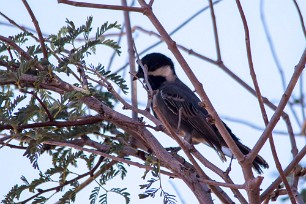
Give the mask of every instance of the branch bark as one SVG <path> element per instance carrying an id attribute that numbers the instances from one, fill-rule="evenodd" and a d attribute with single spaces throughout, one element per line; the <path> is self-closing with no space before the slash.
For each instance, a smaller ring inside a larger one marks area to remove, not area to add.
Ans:
<path id="1" fill-rule="evenodd" d="M 265 130 L 262 134 L 260 138 L 252 150 L 249 156 L 252 159 L 254 159 L 266 141 L 280 118 L 281 115 L 288 101 L 297 82 L 302 72 L 305 67 L 306 59 L 306 49 L 305 49 L 300 59 L 298 64 L 296 65 L 295 70 L 287 87 L 277 108 Z"/>
<path id="2" fill-rule="evenodd" d="M 146 11 L 142 8 L 136 7 L 122 6 L 114 5 L 98 4 L 83 2 L 79 2 L 67 0 L 58 0 L 58 3 L 60 3 L 74 6 L 79 7 L 95 8 L 98 9 L 105 9 L 114 10 L 125 11 L 138 12 L 143 13 Z"/>

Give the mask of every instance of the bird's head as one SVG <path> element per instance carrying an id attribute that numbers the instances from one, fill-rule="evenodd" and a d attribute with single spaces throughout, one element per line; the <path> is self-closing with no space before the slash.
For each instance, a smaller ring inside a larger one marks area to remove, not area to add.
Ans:
<path id="1" fill-rule="evenodd" d="M 141 60 L 142 65 L 147 69 L 148 80 L 153 90 L 157 90 L 163 83 L 169 81 L 173 81 L 177 78 L 172 60 L 164 55 L 159 53 L 152 53 L 143 57 Z M 138 69 L 135 79 L 140 78 L 144 78 L 144 72 L 141 66 L 139 66 Z"/>

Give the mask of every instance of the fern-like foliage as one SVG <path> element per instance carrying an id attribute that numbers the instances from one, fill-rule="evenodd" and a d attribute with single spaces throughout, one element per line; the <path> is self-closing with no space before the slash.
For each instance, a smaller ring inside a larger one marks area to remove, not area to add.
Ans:
<path id="1" fill-rule="evenodd" d="M 128 189 L 126 188 L 113 188 L 108 190 L 104 187 L 107 182 L 117 176 L 120 175 L 121 179 L 125 179 L 124 178 L 127 172 L 125 166 L 121 163 L 117 163 L 117 165 L 112 167 L 107 170 L 101 175 L 100 180 L 96 183 L 98 183 L 98 186 L 94 187 L 89 197 L 90 203 L 91 204 L 99 203 L 100 204 L 107 204 L 108 202 L 108 194 L 111 193 L 116 193 L 120 195 L 125 198 L 126 204 L 130 203 L 130 193 L 126 191 Z M 101 169 L 105 168 L 109 164 L 109 160 L 107 158 L 105 163 L 101 166 Z"/>
<path id="2" fill-rule="evenodd" d="M 163 197 L 163 202 L 166 204 L 173 204 L 177 203 L 176 198 L 175 200 L 175 195 L 170 194 L 164 191 L 161 185 L 160 180 L 161 180 L 159 171 L 160 171 L 159 166 L 158 164 L 154 164 L 153 169 L 151 172 L 154 178 L 149 179 L 146 184 L 144 184 L 140 185 L 140 189 L 144 189 L 146 190 L 142 193 L 138 195 L 140 199 L 144 199 L 150 197 L 154 198 L 156 194 L 156 193 L 160 191 L 160 197 Z M 152 186 L 157 183 L 160 185 L 157 188 Z M 147 173 L 147 171 L 145 174 L 146 177 Z"/>
<path id="3" fill-rule="evenodd" d="M 126 192 L 127 188 L 113 188 L 109 190 L 107 190 L 103 187 L 101 186 L 97 186 L 96 188 L 95 186 L 91 193 L 89 198 L 90 202 L 90 204 L 96 204 L 97 202 L 100 204 L 107 204 L 108 202 L 108 194 L 111 193 L 115 193 L 121 195 L 123 198 L 124 196 L 125 202 L 126 204 L 130 203 L 130 193 Z M 103 192 L 100 196 L 101 191 L 104 191 L 104 194 Z"/>
<path id="4" fill-rule="evenodd" d="M 105 70 L 105 67 L 100 64 L 99 64 L 96 66 L 90 65 L 90 67 L 93 71 L 94 70 L 99 73 L 99 74 L 107 79 L 109 79 L 118 85 L 125 94 L 127 93 L 128 87 L 127 87 L 125 79 L 124 79 L 119 75 L 115 73 L 111 73 L 111 71 L 109 71 Z"/>
<path id="5" fill-rule="evenodd" d="M 68 203 L 76 201 L 80 179 L 91 177 L 94 173 L 99 172 L 103 175 L 98 180 L 99 186 L 89 198 L 90 202 L 104 202 L 104 197 L 98 189 L 104 183 L 115 177 L 125 178 L 127 171 L 123 163 L 116 163 L 112 166 L 109 165 L 110 159 L 98 157 L 96 154 L 92 154 L 71 148 L 44 144 L 46 141 L 67 142 L 65 143 L 81 142 L 87 138 L 94 138 L 96 142 L 110 146 L 106 153 L 114 155 L 121 155 L 122 145 L 111 132 L 118 128 L 109 121 L 102 121 L 93 123 L 88 120 L 88 124 L 76 125 L 70 125 L 81 120 L 85 121 L 92 112 L 79 100 L 85 96 L 93 96 L 112 108 L 117 100 L 106 88 L 97 87 L 97 83 L 93 80 L 84 85 L 85 78 L 80 78 L 79 74 L 82 69 L 84 74 L 95 79 L 101 76 L 127 93 L 126 81 L 119 75 L 105 71 L 103 65 L 93 66 L 89 57 L 97 53 L 97 48 L 101 46 L 120 54 L 120 46 L 112 39 L 105 37 L 108 31 L 120 29 L 118 22 L 112 23 L 106 22 L 97 28 L 93 28 L 93 17 L 88 17 L 84 25 L 76 25 L 73 21 L 66 19 L 65 25 L 55 34 L 48 35 L 45 40 L 47 56 L 43 55 L 40 43 L 32 40 L 33 34 L 29 32 L 23 32 L 7 37 L 16 43 L 15 47 L 4 41 L 0 41 L 0 60 L 1 64 L 0 77 L 0 130 L 3 135 L 9 135 L 8 143 L 15 139 L 21 149 L 25 149 L 24 156 L 28 158 L 33 167 L 39 172 L 35 179 L 29 180 L 25 176 L 21 176 L 22 185 L 16 185 L 4 196 L 2 203 L 14 203 L 18 202 L 37 203 L 46 203 L 49 199 L 47 191 L 62 195 L 58 203 Z M 50 167 L 43 172 L 40 168 L 40 156 L 47 153 L 50 157 Z M 80 88 L 70 92 L 60 88 L 56 81 L 58 77 L 75 87 Z M 122 195 L 128 204 L 129 200 L 129 194 L 126 189 L 114 188 L 107 191 Z M 25 192 L 33 194 L 27 199 L 20 201 L 21 195 Z M 79 172 L 79 165 L 85 165 L 85 172 Z M 14 50 L 16 46 L 20 46 L 19 50 Z M 68 125 L 57 125 L 63 123 Z"/>
<path id="6" fill-rule="evenodd" d="M 90 200 L 90 204 L 95 204 L 97 200 L 101 187 L 99 186 L 95 187 L 94 188 L 91 192 L 89 199 Z"/>

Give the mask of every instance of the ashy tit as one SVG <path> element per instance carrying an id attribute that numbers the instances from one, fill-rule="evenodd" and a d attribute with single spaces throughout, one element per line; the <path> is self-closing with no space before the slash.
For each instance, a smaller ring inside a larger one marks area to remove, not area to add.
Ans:
<path id="1" fill-rule="evenodd" d="M 171 59 L 160 53 L 151 53 L 142 58 L 141 61 L 143 65 L 147 70 L 147 80 L 152 89 L 156 93 L 153 98 L 151 107 L 156 106 L 160 111 L 163 116 L 168 122 L 173 130 L 176 130 L 181 133 L 184 133 L 184 137 L 188 139 L 192 144 L 204 143 L 216 150 L 223 162 L 226 160 L 225 155 L 232 157 L 230 150 L 217 128 L 212 122 L 208 113 L 207 110 L 199 105 L 200 100 L 191 89 L 186 86 L 177 76 L 175 72 L 174 65 Z M 263 173 L 262 168 L 269 168 L 268 164 L 261 156 L 257 155 L 253 162 L 253 167 L 259 174 Z M 227 125 L 223 122 L 224 125 L 231 136 L 243 154 L 247 155 L 250 151 L 250 148 L 242 144 L 238 138 L 234 135 Z M 145 78 L 143 70 L 139 65 L 135 79 L 140 78 Z M 154 110 L 152 110 L 155 116 Z"/>

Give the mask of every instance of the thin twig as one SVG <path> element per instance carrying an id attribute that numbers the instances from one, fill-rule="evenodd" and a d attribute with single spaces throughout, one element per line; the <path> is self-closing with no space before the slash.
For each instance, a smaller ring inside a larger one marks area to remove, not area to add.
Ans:
<path id="1" fill-rule="evenodd" d="M 148 80 L 148 69 L 147 65 L 143 65 L 136 48 L 136 45 L 135 47 L 135 51 L 137 59 L 137 63 L 138 65 L 142 70 L 144 74 L 144 78 L 145 84 L 144 84 L 140 81 L 143 86 L 146 91 L 147 89 L 147 102 L 145 110 L 149 112 L 150 108 L 151 107 L 154 94 L 154 93 L 150 84 Z M 135 77 L 137 77 L 136 75 Z"/>
<path id="2" fill-rule="evenodd" d="M 302 73 L 299 79 L 300 89 L 300 95 L 299 104 L 301 104 L 302 122 L 303 120 L 303 122 L 306 121 L 305 107 L 305 103 L 304 88 L 304 84 L 303 75 Z"/>
<path id="3" fill-rule="evenodd" d="M 208 9 L 209 9 L 209 6 L 205 6 L 205 7 L 201 9 L 195 13 L 190 17 L 173 30 L 174 31 L 169 32 L 170 37 L 171 36 L 177 32 L 190 22 L 196 17 Z M 157 46 L 163 42 L 163 40 L 161 40 L 157 42 L 148 47 L 140 52 L 139 51 L 139 55 L 141 55 L 147 52 Z M 127 67 L 128 65 L 128 63 L 126 63 L 115 72 L 116 73 L 121 71 Z M 212 3 L 215 5 L 222 1 L 223 0 L 217 0 Z M 134 28 L 133 30 L 140 28 L 139 26 L 135 26 L 132 28 Z"/>
<path id="4" fill-rule="evenodd" d="M 209 180 L 200 178 L 200 180 L 207 184 L 217 186 L 221 186 L 233 189 L 245 189 L 245 184 L 240 185 L 238 184 L 232 184 L 220 182 Z"/>
<path id="5" fill-rule="evenodd" d="M 222 178 L 226 183 L 230 184 L 234 184 L 229 175 L 225 173 L 220 169 L 212 163 L 207 160 L 202 154 L 201 155 L 195 147 L 192 152 L 192 153 L 203 165 L 211 170 Z M 242 204 L 246 204 L 248 203 L 238 189 L 232 188 L 231 189 L 231 190 L 235 196 L 240 202 Z M 184 140 L 183 141 L 184 143 Z"/>
<path id="6" fill-rule="evenodd" d="M 293 0 L 293 2 L 297 10 L 299 16 L 300 22 L 305 39 L 306 37 L 306 30 L 303 18 L 302 13 L 296 0 Z"/>
<path id="7" fill-rule="evenodd" d="M 38 191 L 39 192 L 29 198 L 19 203 L 26 203 L 42 194 L 52 191 L 57 191 L 65 186 L 66 186 L 87 176 L 89 176 L 93 174 L 103 161 L 103 157 L 100 157 L 99 160 L 95 166 L 89 171 L 74 178 L 68 181 L 65 181 L 64 183 L 52 188 L 47 189 Z"/>
<path id="8" fill-rule="evenodd" d="M 268 43 L 272 56 L 278 70 L 281 80 L 283 91 L 285 91 L 286 87 L 286 82 L 284 73 L 283 68 L 280 62 L 276 53 L 276 52 L 273 41 L 266 22 L 264 12 L 264 0 L 261 0 L 260 3 L 260 12 L 261 20 Z M 289 103 L 289 107 L 291 112 L 292 112 L 295 119 L 300 128 L 301 127 L 301 123 L 298 117 L 296 112 L 291 103 Z"/>
<path id="9" fill-rule="evenodd" d="M 137 12 L 144 13 L 145 11 L 145 9 L 137 7 L 123 6 L 114 5 L 98 4 L 83 2 L 79 2 L 67 0 L 58 0 L 58 3 L 61 3 L 78 7 L 84 7 L 91 8 L 102 9 L 115 10 L 126 11 Z"/>
<path id="10" fill-rule="evenodd" d="M 40 30 L 39 24 L 34 14 L 26 0 L 22 0 L 28 12 L 31 17 L 33 23 L 37 32 L 39 39 L 39 40 L 41 47 L 44 58 L 47 59 L 48 57 L 47 51 L 45 45 L 44 39 L 42 35 L 41 28 Z"/>
<path id="11" fill-rule="evenodd" d="M 125 28 L 126 32 L 129 58 L 130 72 L 131 73 L 133 73 L 130 76 L 131 85 L 130 89 L 131 91 L 131 95 L 132 107 L 133 105 L 136 109 L 138 107 L 137 98 L 137 81 L 133 80 L 134 78 L 134 73 L 136 73 L 135 58 L 135 52 L 133 48 L 134 42 L 132 34 L 130 18 L 129 13 L 128 11 L 123 11 L 125 24 Z M 137 113 L 136 111 L 132 111 L 132 117 L 133 119 L 137 119 L 138 118 Z M 121 0 L 122 6 L 127 6 L 127 4 L 126 0 Z"/>
<path id="12" fill-rule="evenodd" d="M 0 147 L 0 149 L 4 147 L 9 147 L 13 149 L 20 149 L 24 150 L 28 148 L 26 147 L 15 145 L 14 145 L 4 142 L 0 140 L 0 144 L 2 144 Z"/>
<path id="13" fill-rule="evenodd" d="M 150 0 L 149 4 L 152 8 L 154 1 L 154 0 Z"/>
<path id="14" fill-rule="evenodd" d="M 306 49 L 305 49 L 299 61 L 294 70 L 294 72 L 289 83 L 285 92 L 282 97 L 278 106 L 265 130 L 262 134 L 260 138 L 253 148 L 252 151 L 252 155 L 249 156 L 255 158 L 274 128 L 278 121 L 287 103 L 288 102 L 294 88 L 302 72 L 305 67 L 306 59 Z"/>
<path id="15" fill-rule="evenodd" d="M 214 11 L 214 6 L 212 0 L 209 0 L 209 4 L 211 13 L 211 16 L 213 24 L 214 35 L 215 41 L 215 45 L 217 53 L 217 61 L 222 61 L 220 48 L 219 41 L 217 26 L 216 19 Z"/>
<path id="16" fill-rule="evenodd" d="M 276 53 L 276 52 L 273 41 L 272 40 L 271 35 L 268 28 L 266 21 L 264 9 L 264 0 L 260 0 L 260 14 L 261 20 L 268 43 L 272 56 L 278 70 L 281 80 L 283 90 L 285 91 L 286 87 L 286 82 L 284 72 L 282 66 Z"/>
<path id="17" fill-rule="evenodd" d="M 53 126 L 58 127 L 68 127 L 75 126 L 88 125 L 98 123 L 103 121 L 104 120 L 99 117 L 91 116 L 87 116 L 83 118 L 75 121 L 54 121 L 37 123 L 29 124 L 24 124 L 17 127 L 17 128 L 10 125 L 0 125 L 0 130 L 14 130 L 15 128 L 19 131 L 26 129 L 38 128 L 45 127 L 49 127 Z"/>
<path id="18" fill-rule="evenodd" d="M 113 166 L 117 163 L 118 163 L 118 161 L 112 160 L 101 168 L 91 176 L 87 178 L 88 179 L 83 182 L 78 186 L 77 187 L 74 192 L 77 193 L 86 187 L 93 181 L 104 173 Z"/>
<path id="19" fill-rule="evenodd" d="M 152 35 L 162 40 L 160 41 L 163 42 L 161 35 L 158 34 L 152 31 L 149 31 L 145 29 L 138 26 L 133 27 L 137 30 L 138 30 L 149 35 Z M 179 44 L 177 44 L 177 47 L 180 48 L 180 49 L 185 51 L 189 54 L 197 56 L 197 53 L 192 50 L 188 49 L 185 47 Z M 200 58 L 213 64 L 218 64 L 218 62 L 212 59 L 202 55 L 201 56 Z"/>
<path id="20" fill-rule="evenodd" d="M 137 162 L 135 162 L 111 155 L 108 154 L 97 150 L 85 148 L 71 143 L 54 141 L 43 141 L 44 144 L 47 144 L 59 146 L 64 146 L 73 148 L 79 150 L 92 153 L 98 155 L 120 162 L 135 166 L 139 168 L 145 169 L 148 170 L 153 170 L 153 167 L 141 164 Z M 161 173 L 174 178 L 177 177 L 176 175 L 169 172 L 161 170 L 160 171 Z"/>
<path id="21" fill-rule="evenodd" d="M 88 82 L 87 77 L 85 73 L 84 68 L 80 65 L 75 65 L 77 66 L 77 70 L 80 74 L 80 76 L 82 80 L 81 79 L 82 88 L 84 89 L 88 89 Z"/>
<path id="22" fill-rule="evenodd" d="M 254 67 L 252 58 L 251 47 L 249 31 L 247 21 L 242 7 L 239 0 L 235 0 L 243 23 L 243 25 L 245 32 L 245 41 L 249 67 L 253 83 L 255 88 L 258 101 L 264 122 L 266 126 L 267 126 L 269 122 L 266 111 L 264 105 L 261 93 L 257 79 Z M 269 136 L 270 145 L 273 157 L 274 160 L 278 171 L 282 179 L 288 193 L 290 199 L 292 203 L 296 203 L 291 189 L 286 177 L 285 176 L 283 172 L 281 164 L 277 155 L 274 142 L 272 132 Z M 259 188 L 257 189 L 253 189 L 250 193 L 248 190 L 249 201 L 251 202 L 258 203 L 259 195 Z M 257 194 L 258 192 L 258 196 L 254 194 L 255 190 Z"/>
<path id="23" fill-rule="evenodd" d="M 123 104 L 125 110 L 126 109 L 130 109 L 145 116 L 146 117 L 157 125 L 159 125 L 161 124 L 159 120 L 158 120 L 146 110 L 141 110 L 126 102 L 114 89 L 111 84 L 111 83 L 106 80 L 102 81 L 98 81 L 88 76 L 87 77 L 87 78 L 101 85 L 102 86 L 106 87 L 115 97 L 117 99 Z M 104 79 L 103 76 L 98 73 L 96 73 L 102 80 Z M 89 68 L 91 71 L 95 72 L 95 71 Z"/>
<path id="24" fill-rule="evenodd" d="M 0 11 L 0 15 L 4 17 L 4 18 L 8 20 L 8 22 L 14 26 L 15 26 L 21 30 L 30 34 L 32 38 L 33 37 L 38 43 L 40 41 L 35 35 L 30 32 L 31 31 L 37 32 L 37 31 L 33 29 L 27 28 L 25 26 L 21 26 L 18 24 L 13 20 L 1 12 Z M 3 24 L 2 21 L 1 23 Z"/>
<path id="25" fill-rule="evenodd" d="M 257 125 L 251 122 L 247 121 L 243 119 L 239 119 L 232 117 L 228 116 L 224 116 L 224 115 L 220 117 L 224 120 L 230 121 L 236 123 L 242 124 L 250 127 L 251 128 L 255 129 L 256 130 L 262 131 L 266 128 Z M 280 135 L 288 136 L 288 132 L 279 130 L 273 130 L 273 132 L 272 133 Z M 294 133 L 295 136 L 304 136 L 300 133 Z"/>
<path id="26" fill-rule="evenodd" d="M 109 60 L 109 62 L 106 70 L 108 71 L 111 70 L 112 65 L 114 60 L 117 55 L 117 51 L 115 50 L 114 50 Z M 125 26 L 122 26 L 120 32 L 116 41 L 119 46 L 121 43 L 121 42 L 123 35 Z M 124 22 L 123 23 L 124 25 Z"/>
<path id="27" fill-rule="evenodd" d="M 43 108 L 47 114 L 50 121 L 51 122 L 55 121 L 54 120 L 53 116 L 52 115 L 45 104 L 44 103 L 37 95 L 34 91 L 19 90 L 22 92 L 30 94 L 37 100 L 38 100 L 38 101 Z"/>
<path id="28" fill-rule="evenodd" d="M 292 172 L 292 171 L 304 157 L 306 153 L 306 146 L 304 146 L 298 154 L 297 154 L 286 168 L 284 171 L 284 175 L 287 176 Z M 274 180 L 272 184 L 261 194 L 261 201 L 262 201 L 268 198 L 273 191 L 277 188 L 282 181 L 281 177 L 279 176 L 278 178 Z"/>

